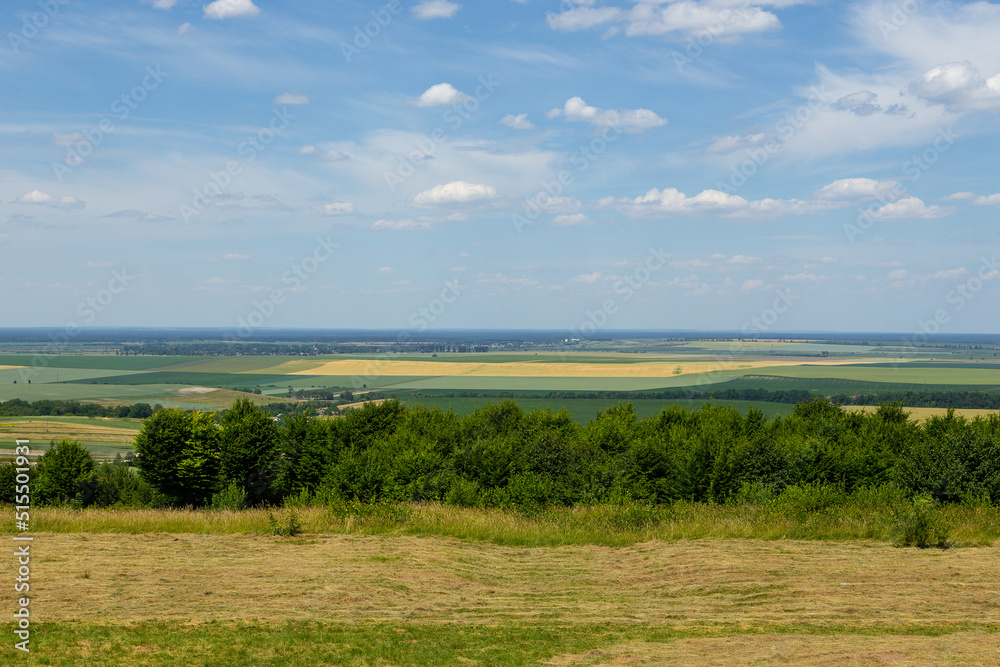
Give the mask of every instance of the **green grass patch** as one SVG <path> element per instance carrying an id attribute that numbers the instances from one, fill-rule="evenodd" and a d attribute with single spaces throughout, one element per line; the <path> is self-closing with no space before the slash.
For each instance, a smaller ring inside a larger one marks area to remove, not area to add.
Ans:
<path id="1" fill-rule="evenodd" d="M 10 642 L 3 650 L 6 664 L 59 665 L 100 664 L 108 667 L 144 665 L 191 667 L 286 667 L 326 665 L 361 666 L 388 665 L 435 666 L 472 664 L 506 666 L 549 664 L 605 664 L 598 653 L 624 645 L 669 644 L 690 639 L 749 637 L 843 637 L 848 641 L 877 637 L 944 637 L 961 633 L 997 635 L 997 626 L 941 623 L 877 628 L 850 625 L 818 626 L 806 624 L 747 627 L 741 623 L 694 627 L 609 622 L 605 623 L 555 624 L 542 621 L 526 624 L 467 625 L 461 624 L 368 623 L 332 624 L 315 622 L 259 623 L 210 622 L 191 625 L 163 622 L 108 624 L 93 622 L 38 623 L 33 629 L 30 655 L 14 650 Z M 576 656 L 574 662 L 551 662 L 561 656 Z M 738 664 L 739 656 L 731 655 L 731 661 L 712 664 Z M 6 623 L 8 636 L 13 636 L 11 623 Z"/>

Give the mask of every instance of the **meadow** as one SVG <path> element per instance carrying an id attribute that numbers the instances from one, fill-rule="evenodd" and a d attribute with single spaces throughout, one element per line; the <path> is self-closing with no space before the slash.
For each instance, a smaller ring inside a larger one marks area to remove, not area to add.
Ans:
<path id="1" fill-rule="evenodd" d="M 657 664 L 727 665 L 757 664 L 989 664 L 996 661 L 1000 606 L 995 584 L 1000 568 L 995 546 L 982 546 L 1000 533 L 996 510 L 953 507 L 950 519 L 963 526 L 962 549 L 899 549 L 886 541 L 892 517 L 861 517 L 856 509 L 822 514 L 807 522 L 790 511 L 759 507 L 681 506 L 658 516 L 625 508 L 581 508 L 528 516 L 504 511 L 415 505 L 356 511 L 298 508 L 305 532 L 295 537 L 272 536 L 267 510 L 224 511 L 47 509 L 39 511 L 32 571 L 33 636 L 30 660 L 4 648 L 9 664 L 198 665 L 566 665 Z M 1 560 L 0 576 L 14 577 L 12 559 Z"/>

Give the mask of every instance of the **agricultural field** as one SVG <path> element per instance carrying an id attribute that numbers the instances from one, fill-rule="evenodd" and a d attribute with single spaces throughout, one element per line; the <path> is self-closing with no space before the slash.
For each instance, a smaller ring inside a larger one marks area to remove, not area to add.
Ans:
<path id="1" fill-rule="evenodd" d="M 32 401 L 44 399 L 80 400 L 111 404 L 142 402 L 184 408 L 223 409 L 240 396 L 251 396 L 257 401 L 287 400 L 289 391 L 307 390 L 468 391 L 564 392 L 643 391 L 677 388 L 711 391 L 730 389 L 804 390 L 823 395 L 894 391 L 1000 391 L 1000 362 L 992 351 L 968 354 L 963 350 L 929 348 L 898 359 L 899 350 L 890 346 L 836 344 L 812 340 L 784 341 L 707 341 L 669 342 L 654 352 L 641 352 L 650 343 L 621 344 L 620 351 L 565 351 L 468 353 L 299 356 L 162 356 L 144 357 L 91 354 L 34 355 L 0 354 L 0 401 L 16 398 Z M 564 406 L 578 419 L 585 419 L 596 403 Z M 458 412 L 472 409 L 481 403 L 456 399 L 450 403 Z M 642 415 L 657 409 L 656 404 L 636 404 Z M 533 407 L 561 407 L 549 402 L 529 404 Z M 445 402 L 427 400 L 423 404 L 445 407 Z M 785 409 L 766 407 L 772 413 Z M 259 388 L 260 394 L 244 393 Z"/>
<path id="2" fill-rule="evenodd" d="M 40 452 L 45 450 L 50 442 L 66 439 L 77 440 L 86 447 L 98 458 L 113 458 L 118 454 L 125 454 L 132 451 L 132 445 L 134 437 L 141 427 L 142 419 L 123 419 L 56 416 L 39 416 L 37 417 L 0 417 L 0 455 L 12 455 L 14 439 L 27 439 L 31 441 L 33 450 Z"/>

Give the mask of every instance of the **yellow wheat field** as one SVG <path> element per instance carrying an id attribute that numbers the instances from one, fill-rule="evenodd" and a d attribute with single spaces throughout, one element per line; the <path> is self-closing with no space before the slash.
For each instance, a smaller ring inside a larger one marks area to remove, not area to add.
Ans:
<path id="1" fill-rule="evenodd" d="M 545 378 L 569 377 L 574 378 L 597 377 L 622 378 L 664 378 L 720 371 L 738 371 L 758 368 L 802 365 L 802 360 L 746 360 L 676 361 L 618 364 L 519 362 L 488 363 L 424 361 L 400 359 L 347 359 L 335 361 L 315 362 L 294 361 L 267 370 L 272 373 L 294 375 L 358 376 L 530 377 Z M 858 359 L 846 360 L 809 361 L 814 365 L 858 364 Z"/>

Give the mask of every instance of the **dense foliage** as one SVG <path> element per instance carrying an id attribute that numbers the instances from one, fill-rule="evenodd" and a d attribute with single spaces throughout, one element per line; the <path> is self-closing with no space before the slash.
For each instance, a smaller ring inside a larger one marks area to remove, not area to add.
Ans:
<path id="1" fill-rule="evenodd" d="M 219 419 L 203 413 L 164 409 L 147 419 L 135 442 L 140 475 L 130 481 L 110 475 L 111 464 L 96 468 L 80 462 L 79 452 L 71 456 L 49 452 L 37 475 L 49 475 L 53 490 L 44 492 L 52 503 L 80 497 L 83 503 L 148 503 L 223 507 L 309 500 L 380 502 L 435 501 L 464 506 L 493 506 L 530 510 L 552 505 L 611 503 L 733 502 L 810 490 L 853 493 L 880 488 L 941 503 L 997 503 L 1000 499 L 1000 414 L 969 420 L 952 414 L 915 423 L 898 404 L 888 404 L 869 414 L 845 410 L 822 399 L 798 404 L 791 415 L 768 418 L 753 408 L 743 415 L 734 408 L 710 405 L 694 410 L 673 406 L 648 419 L 639 419 L 630 404 L 616 404 L 583 427 L 563 411 L 524 411 L 513 401 L 491 404 L 465 416 L 422 407 L 406 408 L 397 401 L 371 404 L 332 419 L 296 414 L 278 421 L 243 398 Z M 123 490 L 104 493 L 96 479 L 112 480 Z"/>
<path id="2" fill-rule="evenodd" d="M 0 403 L 0 416 L 6 417 L 17 416 L 85 416 L 123 418 L 139 418 L 144 419 L 152 415 L 160 406 L 151 406 L 146 403 L 138 403 L 129 405 L 107 406 L 94 403 L 84 403 L 77 401 L 51 400 L 46 399 L 30 402 L 16 398 Z"/>

